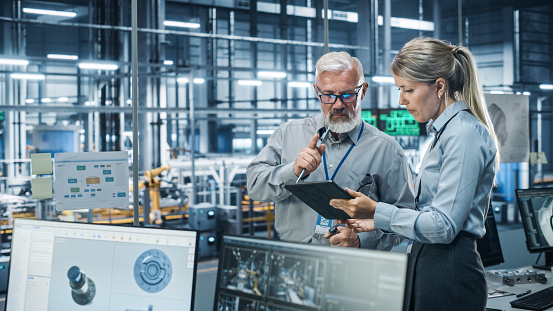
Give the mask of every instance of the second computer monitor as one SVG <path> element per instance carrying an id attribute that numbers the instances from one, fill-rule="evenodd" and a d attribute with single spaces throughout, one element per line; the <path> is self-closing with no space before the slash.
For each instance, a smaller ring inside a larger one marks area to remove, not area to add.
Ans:
<path id="1" fill-rule="evenodd" d="M 115 310 L 124 311 L 184 311 L 193 309 L 197 258 L 198 235 L 196 231 L 101 225 L 27 219 L 16 219 L 14 223 L 8 293 L 6 303 L 6 311 L 84 310 L 105 311 Z"/>
<path id="2" fill-rule="evenodd" d="M 406 275 L 407 258 L 405 254 L 334 247 L 327 247 L 251 238 L 224 236 L 220 253 L 217 286 L 214 306 L 214 310 L 373 310 L 401 311 L 403 307 L 403 303 Z"/>

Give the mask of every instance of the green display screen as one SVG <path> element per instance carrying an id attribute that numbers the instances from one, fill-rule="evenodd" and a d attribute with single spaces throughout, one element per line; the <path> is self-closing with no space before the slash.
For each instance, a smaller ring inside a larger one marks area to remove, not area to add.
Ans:
<path id="1" fill-rule="evenodd" d="M 370 110 L 365 110 L 361 112 L 362 119 L 371 125 L 376 127 L 383 132 L 389 135 L 398 136 L 411 136 L 426 135 L 425 124 L 416 122 L 412 115 L 406 109 L 372 109 Z"/>

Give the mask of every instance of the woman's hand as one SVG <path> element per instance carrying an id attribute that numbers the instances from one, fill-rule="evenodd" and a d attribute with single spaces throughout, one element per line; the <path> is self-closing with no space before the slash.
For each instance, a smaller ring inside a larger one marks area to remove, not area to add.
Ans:
<path id="1" fill-rule="evenodd" d="M 346 224 L 348 228 L 352 229 L 353 231 L 357 233 L 374 231 L 377 229 L 374 225 L 374 219 L 348 219 L 346 220 L 338 220 L 337 222 L 341 224 Z"/>
<path id="2" fill-rule="evenodd" d="M 373 219 L 376 208 L 377 202 L 374 201 L 360 192 L 356 192 L 347 188 L 344 189 L 354 198 L 349 200 L 343 199 L 332 199 L 329 204 L 335 208 L 340 209 L 344 211 L 353 218 L 362 219 Z"/>

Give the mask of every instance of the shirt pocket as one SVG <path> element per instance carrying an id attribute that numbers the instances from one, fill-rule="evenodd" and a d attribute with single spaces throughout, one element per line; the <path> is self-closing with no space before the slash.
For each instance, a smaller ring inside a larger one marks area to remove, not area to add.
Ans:
<path id="1" fill-rule="evenodd" d="M 360 192 L 369 197 L 373 198 L 376 192 L 376 184 L 374 179 L 372 175 L 368 173 L 360 180 L 359 184 L 358 189 L 355 191 Z"/>

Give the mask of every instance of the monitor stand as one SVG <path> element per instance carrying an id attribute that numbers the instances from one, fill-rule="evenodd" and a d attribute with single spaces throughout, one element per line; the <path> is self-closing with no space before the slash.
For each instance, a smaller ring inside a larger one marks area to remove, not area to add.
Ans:
<path id="1" fill-rule="evenodd" d="M 543 264 L 536 264 L 532 265 L 534 268 L 546 270 L 550 270 L 553 266 L 553 251 L 546 251 L 548 252 L 544 252 L 545 256 L 545 263 Z"/>

